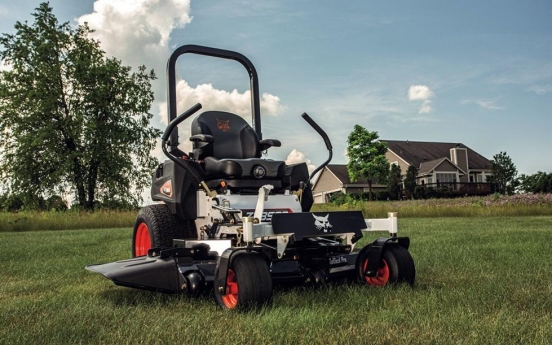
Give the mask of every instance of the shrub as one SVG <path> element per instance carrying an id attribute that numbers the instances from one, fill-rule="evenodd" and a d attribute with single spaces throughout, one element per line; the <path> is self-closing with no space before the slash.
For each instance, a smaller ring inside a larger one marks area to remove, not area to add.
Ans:
<path id="1" fill-rule="evenodd" d="M 388 191 L 377 191 L 375 194 L 375 200 L 380 200 L 384 201 L 389 200 L 397 200 L 391 197 L 391 193 Z"/>

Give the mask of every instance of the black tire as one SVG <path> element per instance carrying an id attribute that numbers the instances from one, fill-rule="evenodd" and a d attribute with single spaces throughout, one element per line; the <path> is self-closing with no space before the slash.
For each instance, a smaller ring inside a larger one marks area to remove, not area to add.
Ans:
<path id="1" fill-rule="evenodd" d="M 381 262 L 376 277 L 369 277 L 365 276 L 364 271 L 368 261 L 371 245 L 364 247 L 360 252 L 357 258 L 356 264 L 357 276 L 361 281 L 371 286 L 383 286 L 401 283 L 406 283 L 412 286 L 415 281 L 415 267 L 413 259 L 407 249 L 395 243 L 390 243 L 385 246 L 383 250 Z"/>
<path id="2" fill-rule="evenodd" d="M 192 272 L 185 274 L 184 279 L 185 277 L 186 285 L 186 290 L 189 296 L 198 296 L 203 290 L 205 284 L 203 276 L 197 272 Z"/>
<path id="3" fill-rule="evenodd" d="M 256 308 L 271 302 L 273 292 L 272 281 L 268 264 L 259 254 L 252 252 L 244 252 L 236 255 L 231 262 L 228 273 L 226 295 L 221 295 L 219 291 L 214 291 L 216 302 L 224 309 L 245 309 Z"/>
<path id="4" fill-rule="evenodd" d="M 169 209 L 165 204 L 156 204 L 144 207 L 140 210 L 137 216 L 133 232 L 132 245 L 132 256 L 135 257 L 147 254 L 147 249 L 152 248 L 169 248 L 173 246 L 173 239 L 178 238 L 197 238 L 195 226 L 195 222 L 190 220 L 182 220 L 177 216 L 172 214 Z"/>

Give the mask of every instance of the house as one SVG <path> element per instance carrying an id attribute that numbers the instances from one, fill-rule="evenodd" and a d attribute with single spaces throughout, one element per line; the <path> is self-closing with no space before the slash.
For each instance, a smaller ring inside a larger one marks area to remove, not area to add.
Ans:
<path id="1" fill-rule="evenodd" d="M 369 186 L 366 180 L 351 182 L 348 173 L 346 165 L 335 165 L 329 164 L 322 170 L 313 187 L 314 203 L 324 203 L 328 202 L 332 194 L 337 193 L 342 193 L 346 194 L 353 193 L 367 193 Z M 376 182 L 372 182 L 372 189 L 373 193 L 380 190 L 386 190 L 386 185 L 379 184 Z"/>
<path id="2" fill-rule="evenodd" d="M 405 178 L 408 167 L 413 166 L 418 169 L 417 184 L 429 188 L 441 189 L 446 188 L 453 195 L 486 195 L 492 192 L 491 184 L 487 182 L 491 174 L 491 164 L 489 160 L 470 148 L 460 143 L 426 142 L 386 140 L 380 140 L 387 143 L 388 147 L 386 158 L 390 163 L 400 166 L 403 179 Z M 368 181 L 358 181 L 354 183 L 350 181 L 346 165 L 328 165 L 321 172 L 313 187 L 314 203 L 324 203 L 329 201 L 331 195 L 335 193 L 359 193 L 368 192 Z M 386 186 L 382 184 L 372 183 L 373 191 L 386 190 Z"/>
<path id="3" fill-rule="evenodd" d="M 404 178 L 409 165 L 418 168 L 417 184 L 428 187 L 447 188 L 454 193 L 465 195 L 478 195 L 491 193 L 491 186 L 488 180 L 491 175 L 491 164 L 489 160 L 470 148 L 460 143 L 426 142 L 387 140 L 380 140 L 387 143 L 388 147 L 386 157 L 391 164 L 396 164 L 400 167 Z"/>

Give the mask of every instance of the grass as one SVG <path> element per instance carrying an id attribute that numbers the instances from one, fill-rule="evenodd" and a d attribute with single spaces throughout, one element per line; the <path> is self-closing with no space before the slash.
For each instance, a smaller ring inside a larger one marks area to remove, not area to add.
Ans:
<path id="1" fill-rule="evenodd" d="M 344 205 L 322 204 L 313 206 L 313 211 L 362 210 L 365 218 L 386 218 L 389 211 L 399 211 L 399 218 L 455 217 L 546 216 L 552 216 L 552 194 L 531 194 L 519 195 L 505 196 L 495 195 L 483 197 L 469 197 L 450 199 L 408 200 L 402 201 L 376 201 L 372 202 L 356 201 Z M 132 211 L 107 211 L 85 212 L 70 211 L 66 212 L 24 212 L 12 213 L 0 212 L 0 232 L 12 232 L 50 230 L 85 229 L 132 227 L 136 218 L 137 210 Z"/>
<path id="2" fill-rule="evenodd" d="M 225 312 L 217 308 L 212 297 L 208 295 L 195 299 L 182 295 L 164 295 L 118 287 L 99 275 L 83 270 L 86 264 L 129 258 L 131 228 L 112 229 L 0 233 L 0 344 L 173 344 L 177 343 L 200 344 L 463 344 L 550 344 L 552 337 L 552 280 L 550 276 L 552 269 L 552 216 L 529 217 L 416 218 L 399 220 L 400 233 L 411 237 L 411 251 L 417 266 L 417 282 L 414 288 L 403 286 L 379 289 L 353 283 L 335 284 L 316 290 L 302 288 L 276 289 L 273 304 L 256 312 Z"/>
<path id="3" fill-rule="evenodd" d="M 468 197 L 449 199 L 408 200 L 400 201 L 375 201 L 371 202 L 361 201 L 353 201 L 344 205 L 324 204 L 315 204 L 312 211 L 362 210 L 365 217 L 370 218 L 376 218 L 387 217 L 387 211 L 398 211 L 400 218 L 454 217 L 503 217 L 526 216 L 552 216 L 552 194 L 521 194 L 506 196 L 496 194 L 483 197 Z"/>
<path id="4" fill-rule="evenodd" d="M 90 229 L 129 227 L 133 226 L 137 215 L 138 210 L 130 211 L 104 211 L 88 212 L 84 211 L 50 212 L 42 212 L 32 211 L 12 213 L 6 212 L 0 212 L 0 232 L 15 232 L 28 231 L 51 230 Z"/>

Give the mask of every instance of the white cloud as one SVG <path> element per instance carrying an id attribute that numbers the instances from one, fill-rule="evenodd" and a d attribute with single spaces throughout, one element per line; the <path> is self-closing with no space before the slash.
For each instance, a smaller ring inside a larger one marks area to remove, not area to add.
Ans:
<path id="1" fill-rule="evenodd" d="M 280 103 L 280 97 L 265 92 L 262 94 L 260 102 L 261 113 L 268 115 L 277 115 L 281 113 L 286 110 L 286 107 Z M 249 89 L 246 93 L 250 99 L 250 92 Z"/>
<path id="2" fill-rule="evenodd" d="M 419 100 L 427 100 L 434 97 L 435 96 L 433 92 L 427 86 L 423 85 L 411 85 L 408 91 L 408 96 L 410 101 Z"/>
<path id="3" fill-rule="evenodd" d="M 421 107 L 420 106 L 419 114 L 430 113 L 432 110 L 430 103 L 431 105 L 431 100 L 424 100 Z"/>
<path id="4" fill-rule="evenodd" d="M 158 72 L 162 71 L 168 55 L 168 44 L 171 31 L 176 28 L 181 28 L 191 22 L 190 11 L 190 0 L 97 0 L 94 4 L 94 12 L 77 18 L 80 25 L 87 21 L 91 28 L 95 30 L 91 37 L 100 40 L 102 49 L 110 56 L 114 56 L 122 60 L 124 64 L 136 67 L 143 64 L 149 68 L 153 68 Z"/>
<path id="5" fill-rule="evenodd" d="M 170 35 L 174 29 L 183 28 L 193 20 L 190 14 L 190 0 L 95 0 L 93 13 L 84 15 L 76 19 L 80 25 L 86 22 L 93 31 L 91 37 L 100 41 L 100 48 L 106 52 L 107 56 L 113 56 L 121 60 L 123 64 L 135 68 L 140 65 L 144 65 L 149 69 L 154 69 L 159 78 L 151 83 L 156 101 L 166 99 L 166 82 L 163 76 L 168 58 L 174 47 L 169 47 Z M 203 84 L 192 88 L 184 80 L 177 82 L 178 113 L 182 112 L 198 102 L 204 106 L 203 110 L 220 110 L 239 114 L 250 120 L 251 109 L 250 90 L 241 93 L 236 90 L 230 92 L 216 89 L 210 84 Z M 285 110 L 278 97 L 265 92 L 261 97 L 261 112 L 265 115 L 276 115 Z M 190 135 L 189 122 L 179 126 L 180 148 L 185 152 L 191 151 L 191 143 L 187 140 Z M 167 116 L 166 103 L 157 101 L 152 106 L 153 109 L 158 109 L 159 119 L 162 127 L 167 126 Z M 159 142 L 151 153 L 155 156 L 164 159 Z"/>
<path id="6" fill-rule="evenodd" d="M 213 88 L 212 84 L 202 84 L 192 88 L 185 80 L 179 80 L 176 85 L 177 103 L 177 113 L 183 112 L 197 103 L 201 103 L 205 107 L 201 110 L 210 110 L 225 111 L 237 114 L 249 121 L 251 114 L 251 101 L 250 90 L 240 93 L 235 89 L 230 92 Z M 277 115 L 286 109 L 280 102 L 280 98 L 268 93 L 263 93 L 260 102 L 261 114 L 266 115 Z M 166 107 L 166 103 L 161 103 L 159 113 L 161 122 L 166 125 L 168 121 Z"/>
<path id="7" fill-rule="evenodd" d="M 408 91 L 408 100 L 413 101 L 422 100 L 423 102 L 419 110 L 419 114 L 423 114 L 432 112 L 433 110 L 431 106 L 431 101 L 430 99 L 435 97 L 435 94 L 430 90 L 428 86 L 424 85 L 411 85 Z"/>
<path id="8" fill-rule="evenodd" d="M 298 151 L 295 149 L 293 149 L 288 156 L 285 161 L 286 165 L 295 164 L 304 162 L 306 163 L 308 167 L 309 173 L 311 173 L 316 167 L 315 165 L 311 164 L 311 161 L 305 157 L 305 156 L 302 152 Z"/>
<path id="9" fill-rule="evenodd" d="M 491 110 L 501 110 L 506 108 L 501 106 L 496 105 L 494 101 L 492 100 L 470 100 L 466 99 L 461 101 L 461 104 L 465 105 L 468 104 L 475 104 L 480 107 L 484 109 Z"/>
<path id="10" fill-rule="evenodd" d="M 552 85 L 533 85 L 528 89 L 538 95 L 544 95 L 550 93 L 552 93 Z"/>
<path id="11" fill-rule="evenodd" d="M 171 32 L 176 28 L 181 28 L 191 22 L 190 9 L 190 0 L 96 0 L 93 13 L 81 16 L 77 21 L 82 24 L 86 21 L 95 32 L 91 35 L 101 42 L 101 49 L 105 50 L 108 55 L 122 60 L 124 64 L 136 67 L 143 64 L 156 70 L 158 76 L 162 74 L 165 68 L 167 59 L 170 54 L 169 39 Z M 177 84 L 178 113 L 199 102 L 206 108 L 232 112 L 247 117 L 251 113 L 250 106 L 250 92 L 239 93 L 236 89 L 230 92 L 215 89 L 211 84 L 203 84 L 193 88 L 181 80 Z M 286 108 L 281 105 L 279 97 L 264 92 L 261 98 L 261 112 L 266 115 L 277 115 Z M 152 84 L 157 99 L 164 99 L 164 91 L 165 82 L 160 78 Z M 159 103 L 159 110 L 161 124 L 167 125 L 166 103 Z"/>

